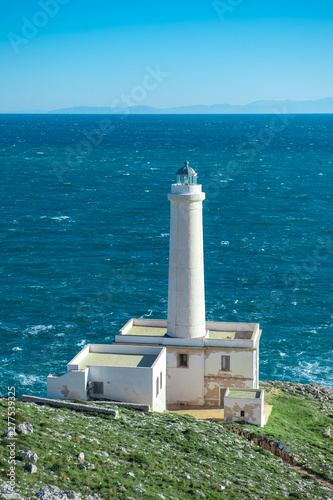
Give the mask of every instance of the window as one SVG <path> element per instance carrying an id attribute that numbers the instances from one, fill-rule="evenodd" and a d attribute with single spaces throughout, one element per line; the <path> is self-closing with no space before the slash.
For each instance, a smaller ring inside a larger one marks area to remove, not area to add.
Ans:
<path id="1" fill-rule="evenodd" d="M 182 354 L 178 354 L 178 367 L 188 367 L 188 355 L 186 354 L 180 353 Z"/>
<path id="2" fill-rule="evenodd" d="M 156 382 L 156 398 L 159 394 L 159 377 L 157 377 Z"/>
<path id="3" fill-rule="evenodd" d="M 162 372 L 160 372 L 160 389 L 162 389 Z"/>
<path id="4" fill-rule="evenodd" d="M 242 417 L 245 417 L 245 411 L 242 410 L 240 413 L 241 418 Z"/>
<path id="5" fill-rule="evenodd" d="M 221 358 L 221 371 L 230 371 L 230 356 L 222 355 Z"/>
<path id="6" fill-rule="evenodd" d="M 93 393 L 96 394 L 102 394 L 104 393 L 103 386 L 103 382 L 95 382 L 94 380 L 93 385 Z"/>

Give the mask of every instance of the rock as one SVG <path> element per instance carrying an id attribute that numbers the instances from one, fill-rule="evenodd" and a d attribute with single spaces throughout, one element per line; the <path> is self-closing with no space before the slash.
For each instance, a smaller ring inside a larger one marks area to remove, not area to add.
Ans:
<path id="1" fill-rule="evenodd" d="M 205 494 L 201 491 L 197 489 L 195 491 L 196 495 L 197 494 L 201 497 L 205 497 Z"/>
<path id="2" fill-rule="evenodd" d="M 5 432 L 3 433 L 2 437 L 9 438 L 13 438 L 17 436 L 17 434 L 15 430 L 16 429 L 11 428 L 7 428 Z"/>
<path id="3" fill-rule="evenodd" d="M 22 460 L 27 462 L 36 463 L 38 459 L 38 454 L 30 450 L 26 452 L 23 452 L 22 455 Z"/>
<path id="4" fill-rule="evenodd" d="M 95 465 L 90 463 L 86 461 L 85 461 L 83 466 L 80 468 L 83 470 L 93 469 L 95 466 Z"/>
<path id="5" fill-rule="evenodd" d="M 19 434 L 26 434 L 33 433 L 33 429 L 34 431 L 32 424 L 29 423 L 29 422 L 25 422 L 21 424 L 19 424 L 16 428 L 16 432 Z"/>
<path id="6" fill-rule="evenodd" d="M 35 497 L 41 500 L 82 500 L 82 495 L 73 491 L 64 491 L 59 488 L 60 487 L 54 486 L 41 487 L 37 492 L 33 492 Z"/>
<path id="7" fill-rule="evenodd" d="M 17 493 L 15 491 L 11 486 L 9 482 L 3 482 L 2 484 L 0 479 L 0 497 L 1 499 L 10 500 L 23 500 L 23 498 Z"/>
<path id="8" fill-rule="evenodd" d="M 82 452 L 80 452 L 78 456 L 78 459 L 77 459 L 79 463 L 83 463 L 85 459 L 85 454 Z"/>
<path id="9" fill-rule="evenodd" d="M 146 491 L 143 486 L 142 483 L 139 483 L 136 487 L 131 490 L 139 493 L 144 493 Z"/>
<path id="10" fill-rule="evenodd" d="M 118 481 L 116 481 L 115 484 L 116 486 L 118 491 L 124 491 L 126 490 L 125 486 L 124 486 Z"/>
<path id="11" fill-rule="evenodd" d="M 326 437 L 331 437 L 330 426 L 328 426 L 328 428 L 327 426 L 323 432 L 323 436 Z"/>
<path id="12" fill-rule="evenodd" d="M 130 472 L 129 470 L 128 475 L 134 478 L 136 477 L 134 473 L 131 471 Z"/>
<path id="13" fill-rule="evenodd" d="M 31 463 L 32 462 L 27 462 L 24 467 L 24 469 L 28 471 L 30 473 L 36 473 L 37 471 L 37 466 Z"/>
<path id="14" fill-rule="evenodd" d="M 165 500 L 165 496 L 161 493 L 159 493 L 156 495 L 159 499 L 160 498 L 163 500 Z"/>

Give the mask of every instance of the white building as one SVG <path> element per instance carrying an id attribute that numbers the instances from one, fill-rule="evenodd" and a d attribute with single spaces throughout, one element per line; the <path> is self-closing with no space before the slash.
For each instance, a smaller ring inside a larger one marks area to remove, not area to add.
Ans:
<path id="1" fill-rule="evenodd" d="M 224 408 L 224 400 L 227 389 L 241 389 L 240 397 L 246 400 L 248 413 L 250 404 L 260 405 L 263 412 L 263 392 L 258 399 L 253 397 L 253 389 L 259 388 L 259 343 L 261 332 L 257 323 L 205 322 L 205 309 L 202 210 L 202 203 L 205 198 L 201 185 L 197 184 L 197 174 L 186 162 L 184 167 L 177 172 L 177 183 L 171 186 L 171 192 L 168 196 L 171 204 L 168 304 L 168 320 L 132 319 L 121 329 L 112 346 L 87 345 L 69 364 L 67 373 L 61 377 L 48 376 L 48 397 L 58 397 L 86 399 L 90 396 L 128 402 L 149 402 L 153 410 L 162 411 L 167 407 L 174 409 L 182 405 L 219 407 Z M 230 398 L 226 419 L 244 420 L 244 406 L 235 404 Z M 151 359 L 145 366 L 136 363 L 133 356 Z M 115 358 L 116 352 L 122 355 L 122 362 Z M 91 393 L 91 386 L 101 391 Z M 245 392 L 249 390 L 249 398 L 244 397 Z M 238 394 L 234 390 L 233 399 Z"/>

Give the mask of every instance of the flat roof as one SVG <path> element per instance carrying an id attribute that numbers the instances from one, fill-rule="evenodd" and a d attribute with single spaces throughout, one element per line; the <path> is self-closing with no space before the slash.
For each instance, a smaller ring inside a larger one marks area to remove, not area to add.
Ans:
<path id="1" fill-rule="evenodd" d="M 212 339 L 221 340 L 251 340 L 254 333 L 255 332 L 247 330 L 239 331 L 223 331 L 209 330 L 209 333 L 208 338 Z"/>
<path id="2" fill-rule="evenodd" d="M 255 399 L 260 398 L 261 394 L 261 390 L 247 390 L 249 391 L 243 390 L 237 390 L 229 389 L 227 396 L 227 397 L 238 398 L 251 399 Z"/>
<path id="3" fill-rule="evenodd" d="M 125 334 L 131 336 L 133 335 L 136 336 L 152 336 L 163 337 L 167 336 L 167 328 L 158 327 L 146 326 L 132 326 L 128 332 Z"/>
<path id="4" fill-rule="evenodd" d="M 221 339 L 225 340 L 226 339 L 230 339 L 234 340 L 236 336 L 236 332 L 220 331 L 213 331 L 209 330 L 209 334 L 208 338 L 213 339 Z"/>
<path id="5" fill-rule="evenodd" d="M 86 366 L 93 366 L 116 367 L 124 367 L 131 368 L 129 367 L 147 368 L 151 367 L 155 361 L 157 357 L 156 355 L 148 355 L 126 354 L 102 353 L 89 353 L 79 362 L 79 369 L 82 370 L 86 368 Z"/>

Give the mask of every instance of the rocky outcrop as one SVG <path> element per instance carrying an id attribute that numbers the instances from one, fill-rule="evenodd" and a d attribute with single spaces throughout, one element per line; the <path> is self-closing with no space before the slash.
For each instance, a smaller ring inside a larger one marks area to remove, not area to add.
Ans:
<path id="1" fill-rule="evenodd" d="M 81 494 L 71 490 L 69 491 L 62 491 L 59 487 L 55 486 L 49 486 L 45 487 L 41 487 L 38 491 L 34 492 L 34 496 L 38 499 L 43 500 L 82 500 L 83 498 L 86 500 L 100 500 L 99 495 L 95 494 L 82 497 Z"/>
<path id="2" fill-rule="evenodd" d="M 297 394 L 305 396 L 311 396 L 321 401 L 331 402 L 333 406 L 333 389 L 314 383 L 306 384 L 296 383 L 298 382 L 279 381 L 260 381 L 260 387 L 264 388 L 267 387 L 274 387 L 291 392 Z"/>
<path id="3" fill-rule="evenodd" d="M 22 455 L 22 460 L 28 462 L 32 463 L 36 463 L 38 459 L 38 454 L 30 450 L 26 452 L 23 452 Z"/>
<path id="4" fill-rule="evenodd" d="M 30 473 L 36 473 L 37 471 L 37 466 L 35 464 L 28 462 L 27 462 L 24 467 L 24 469 L 28 471 Z"/>
<path id="5" fill-rule="evenodd" d="M 33 433 L 33 426 L 29 422 L 25 422 L 23 423 L 18 425 L 15 430 L 17 434 L 28 434 Z"/>

